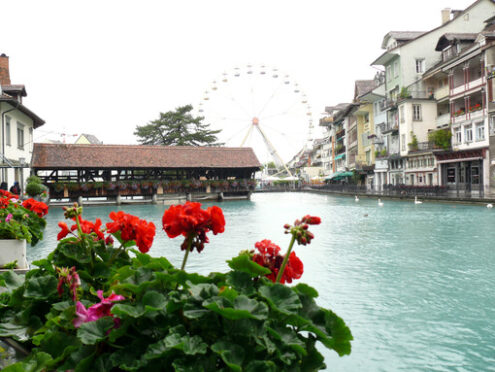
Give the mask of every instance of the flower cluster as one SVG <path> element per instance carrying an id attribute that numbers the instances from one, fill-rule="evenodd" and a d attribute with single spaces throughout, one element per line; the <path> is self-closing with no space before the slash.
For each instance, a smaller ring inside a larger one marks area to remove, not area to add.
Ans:
<path id="1" fill-rule="evenodd" d="M 77 289 L 80 287 L 81 283 L 80 279 L 75 267 L 71 267 L 70 269 L 66 267 L 60 268 L 56 266 L 56 272 L 58 273 L 59 279 L 57 289 L 59 296 L 62 296 L 64 292 L 64 288 L 63 287 L 65 283 L 69 288 L 69 292 L 73 300 L 73 301 L 77 301 Z"/>
<path id="2" fill-rule="evenodd" d="M 294 223 L 294 226 L 287 224 L 284 225 L 285 231 L 286 234 L 290 233 L 294 236 L 296 240 L 299 245 L 306 245 L 310 243 L 314 236 L 308 229 L 310 225 L 317 225 L 321 223 L 320 217 L 307 215 L 300 220 L 296 220 Z"/>
<path id="3" fill-rule="evenodd" d="M 215 206 L 210 207 L 205 210 L 201 209 L 201 204 L 196 202 L 187 202 L 183 205 L 173 205 L 165 212 L 162 218 L 163 229 L 167 233 L 168 237 L 173 238 L 182 235 L 186 238 L 181 246 L 181 250 L 186 250 L 191 244 L 191 249 L 196 248 L 200 253 L 204 248 L 204 244 L 209 242 L 206 232 L 212 231 L 214 235 L 224 232 L 225 222 L 224 216 L 222 211 L 219 207 Z"/>
<path id="4" fill-rule="evenodd" d="M 106 316 L 113 316 L 110 311 L 114 304 L 114 302 L 125 300 L 125 297 L 121 295 L 117 295 L 112 292 L 112 293 L 109 297 L 105 298 L 102 290 L 98 290 L 97 294 L 100 299 L 100 302 L 87 308 L 81 303 L 82 302 L 77 301 L 76 306 L 76 317 L 73 321 L 74 328 L 78 328 L 84 323 L 94 321 Z M 117 327 L 119 323 L 119 318 L 114 318 L 114 322 Z"/>
<path id="5" fill-rule="evenodd" d="M 255 246 L 259 253 L 254 253 L 252 259 L 258 264 L 271 270 L 271 273 L 265 276 L 271 281 L 275 282 L 281 267 L 284 260 L 284 256 L 280 255 L 280 247 L 270 241 L 265 239 L 265 240 L 256 243 Z M 290 283 L 295 279 L 299 279 L 303 273 L 303 262 L 296 256 L 295 252 L 291 252 L 288 259 L 287 264 L 280 280 L 281 283 Z"/>
<path id="6" fill-rule="evenodd" d="M 118 212 L 111 212 L 109 216 L 113 221 L 106 224 L 107 232 L 112 234 L 120 231 L 121 237 L 124 241 L 129 241 L 134 240 L 139 249 L 143 253 L 148 252 L 152 245 L 156 229 L 154 224 L 138 218 L 138 217 L 120 211 Z"/>
<path id="7" fill-rule="evenodd" d="M 105 238 L 103 233 L 101 230 L 102 222 L 98 217 L 94 223 L 83 219 L 79 215 L 73 218 L 74 221 L 78 220 L 80 226 L 83 233 L 88 234 L 94 233 L 94 240 L 101 240 Z M 62 230 L 57 234 L 57 240 L 60 240 L 64 238 L 70 233 L 77 230 L 77 222 L 72 225 L 70 230 L 65 222 L 59 222 L 58 225 Z"/>
<path id="8" fill-rule="evenodd" d="M 31 198 L 22 202 L 22 206 L 31 211 L 35 213 L 40 217 L 41 217 L 45 216 L 48 212 L 48 207 L 45 203 L 37 201 Z"/>
<path id="9" fill-rule="evenodd" d="M 46 222 L 43 218 L 48 212 L 48 207 L 45 203 L 30 199 L 26 200 L 22 203 L 18 200 L 18 196 L 4 190 L 0 190 L 0 239 L 10 239 L 25 240 L 33 246 L 42 238 L 42 230 L 45 226 Z"/>

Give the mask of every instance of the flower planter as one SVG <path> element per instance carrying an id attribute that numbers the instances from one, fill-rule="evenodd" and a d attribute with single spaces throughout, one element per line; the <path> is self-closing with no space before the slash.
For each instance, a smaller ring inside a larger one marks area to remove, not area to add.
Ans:
<path id="1" fill-rule="evenodd" d="M 27 269 L 28 267 L 26 256 L 26 240 L 6 239 L 0 239 L 0 267 L 17 260 L 17 269 Z"/>

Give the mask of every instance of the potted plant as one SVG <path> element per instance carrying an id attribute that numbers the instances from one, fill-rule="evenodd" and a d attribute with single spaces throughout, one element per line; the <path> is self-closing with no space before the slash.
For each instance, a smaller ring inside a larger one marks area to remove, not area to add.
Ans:
<path id="1" fill-rule="evenodd" d="M 34 246 L 42 239 L 44 229 L 46 222 L 43 217 L 48 211 L 48 207 L 45 203 L 37 201 L 31 198 L 26 200 L 21 203 L 14 195 L 4 190 L 0 190 L 0 269 L 13 262 L 17 262 L 14 266 L 19 269 L 23 269 L 27 268 L 26 253 L 26 242 Z"/>

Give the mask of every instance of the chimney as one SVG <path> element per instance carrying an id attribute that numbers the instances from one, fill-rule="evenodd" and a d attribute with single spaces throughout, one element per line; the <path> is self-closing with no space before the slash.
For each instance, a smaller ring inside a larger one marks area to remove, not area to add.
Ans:
<path id="1" fill-rule="evenodd" d="M 451 8 L 446 8 L 442 10 L 441 11 L 442 25 L 450 21 Z"/>
<path id="2" fill-rule="evenodd" d="M 9 57 L 2 53 L 0 56 L 0 84 L 3 85 L 9 85 L 11 84 L 9 70 Z"/>

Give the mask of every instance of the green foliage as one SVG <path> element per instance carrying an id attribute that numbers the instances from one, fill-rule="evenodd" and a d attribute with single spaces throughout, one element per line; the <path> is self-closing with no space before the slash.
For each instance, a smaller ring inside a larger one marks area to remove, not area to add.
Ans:
<path id="1" fill-rule="evenodd" d="M 17 260 L 14 260 L 14 261 L 4 264 L 3 267 L 0 268 L 4 269 L 14 269 L 18 267 L 18 265 Z"/>
<path id="2" fill-rule="evenodd" d="M 450 130 L 451 129 L 440 129 L 442 130 L 437 130 L 429 133 L 428 136 L 428 140 L 434 143 L 435 147 L 440 148 L 444 150 L 449 150 L 451 146 L 451 140 L 452 134 Z"/>
<path id="3" fill-rule="evenodd" d="M 46 188 L 44 185 L 37 183 L 28 183 L 26 186 L 26 193 L 31 197 L 37 196 L 42 194 L 45 190 L 46 192 Z"/>
<path id="4" fill-rule="evenodd" d="M 412 150 L 417 150 L 418 148 L 418 140 L 416 136 L 412 131 L 411 134 L 412 139 L 410 143 L 408 145 L 411 151 Z"/>
<path id="5" fill-rule="evenodd" d="M 164 370 L 193 371 L 313 371 L 326 368 L 323 357 L 316 346 L 318 342 L 341 355 L 349 354 L 352 335 L 342 319 L 329 310 L 316 305 L 317 291 L 306 284 L 299 284 L 292 287 L 273 283 L 264 277 L 269 270 L 253 262 L 249 253 L 242 253 L 228 262 L 231 270 L 225 273 L 212 273 L 206 276 L 179 270 L 163 257 L 154 257 L 132 250 L 134 257 L 130 256 L 124 246 L 118 249 L 102 240 L 97 240 L 95 233 L 85 234 L 80 232 L 80 236 L 62 239 L 55 250 L 45 259 L 32 263 L 38 266 L 23 277 L 8 271 L 0 275 L 0 286 L 6 290 L 0 297 L 0 337 L 11 337 L 30 352 L 26 359 L 8 367 L 6 371 L 74 370 L 79 371 L 145 371 Z M 106 298 L 112 292 L 126 297 L 111 307 L 111 315 L 83 323 L 78 329 L 74 325 L 76 303 L 65 286 L 63 295 L 57 292 L 58 274 L 54 267 L 75 267 L 82 283 L 77 291 L 78 300 L 87 307 L 97 302 L 96 291 L 103 290 Z M 115 238 L 122 239 L 117 232 Z"/>
<path id="6" fill-rule="evenodd" d="M 195 117 L 190 113 L 194 107 L 190 105 L 179 107 L 174 111 L 169 111 L 165 113 L 160 113 L 160 117 L 142 126 L 137 126 L 134 135 L 138 136 L 138 141 L 144 145 L 182 146 L 190 146 L 221 145 L 217 140 L 217 135 L 222 130 L 212 130 L 208 129 L 209 125 L 203 123 L 203 117 Z"/>
<path id="7" fill-rule="evenodd" d="M 24 207 L 18 203 L 10 202 L 7 207 L 0 209 L 0 239 L 10 239 L 25 240 L 33 246 L 43 237 L 43 231 L 46 225 L 46 221 L 35 213 Z M 8 216 L 11 215 L 10 219 L 7 223 Z"/>
<path id="8" fill-rule="evenodd" d="M 410 98 L 411 96 L 407 88 L 408 87 L 402 87 L 399 95 L 400 98 Z"/>
<path id="9" fill-rule="evenodd" d="M 36 176 L 32 175 L 33 176 L 28 177 L 26 181 L 28 185 L 30 183 L 42 184 L 42 182 L 40 178 Z"/>

